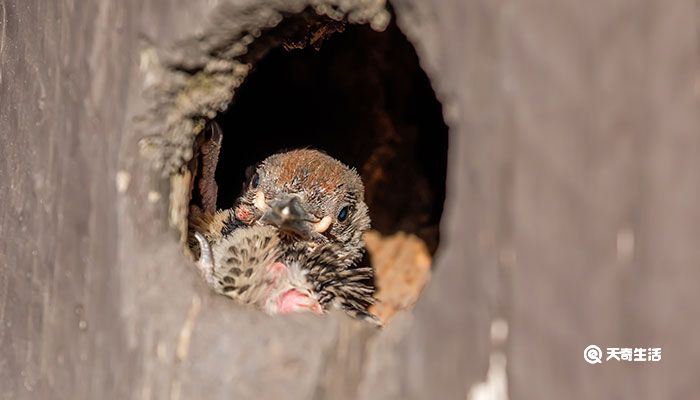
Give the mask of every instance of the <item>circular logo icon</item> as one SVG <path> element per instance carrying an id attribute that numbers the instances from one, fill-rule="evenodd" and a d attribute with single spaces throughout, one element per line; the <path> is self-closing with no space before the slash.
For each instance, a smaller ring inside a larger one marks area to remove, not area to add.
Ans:
<path id="1" fill-rule="evenodd" d="M 602 351 L 599 346 L 594 345 L 590 345 L 585 348 L 584 353 L 584 360 L 590 364 L 602 363 Z"/>

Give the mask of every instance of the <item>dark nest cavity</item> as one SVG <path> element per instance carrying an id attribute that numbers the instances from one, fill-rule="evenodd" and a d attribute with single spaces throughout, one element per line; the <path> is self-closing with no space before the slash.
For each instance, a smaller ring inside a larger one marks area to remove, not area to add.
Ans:
<path id="1" fill-rule="evenodd" d="M 254 66 L 252 71 L 237 91 L 229 108 L 214 119 L 223 131 L 223 141 L 215 177 L 218 185 L 217 208 L 231 208 L 242 189 L 246 168 L 283 149 L 312 148 L 321 150 L 355 168 L 360 172 L 366 187 L 366 196 L 374 229 L 386 236 L 398 231 L 417 234 L 433 253 L 438 245 L 438 227 L 444 203 L 448 138 L 447 127 L 443 121 L 441 107 L 410 43 L 393 22 L 384 32 L 377 32 L 365 25 L 332 26 L 327 30 L 334 33 L 322 43 L 304 47 L 301 40 L 291 41 L 272 50 Z"/>
<path id="2" fill-rule="evenodd" d="M 386 323 L 397 311 L 412 307 L 429 278 L 433 255 L 439 245 L 439 226 L 444 204 L 447 167 L 448 129 L 443 119 L 442 108 L 411 44 L 393 21 L 380 33 L 368 25 L 347 23 L 307 13 L 282 21 L 278 27 L 264 33 L 250 45 L 252 49 L 269 46 L 262 56 L 244 61 L 252 67 L 235 91 L 226 109 L 213 117 L 223 137 L 214 176 L 218 189 L 216 209 L 231 209 L 241 192 L 248 168 L 277 152 L 299 148 L 318 149 L 357 169 L 363 180 L 373 229 L 366 237 L 368 252 L 365 262 L 371 262 L 376 271 L 379 303 L 373 312 Z M 202 199 L 196 189 L 203 179 L 202 144 L 213 130 L 203 129 L 194 145 L 194 156 L 184 180 L 189 182 L 189 206 L 203 208 Z"/>

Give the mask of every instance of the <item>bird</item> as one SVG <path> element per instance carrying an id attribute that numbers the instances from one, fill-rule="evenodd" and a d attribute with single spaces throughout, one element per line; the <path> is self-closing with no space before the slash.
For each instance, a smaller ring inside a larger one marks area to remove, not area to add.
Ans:
<path id="1" fill-rule="evenodd" d="M 194 233 L 200 247 L 200 256 L 197 265 L 206 283 L 214 290 L 243 304 L 254 306 L 271 315 L 305 311 L 322 313 L 321 305 L 312 293 L 311 286 L 305 277 L 305 272 L 298 263 L 282 263 L 280 259 L 282 255 L 278 236 L 274 227 L 268 226 L 255 226 L 238 229 L 210 244 L 201 232 Z"/>
<path id="2" fill-rule="evenodd" d="M 197 264 L 207 283 L 218 292 L 245 304 L 251 304 L 270 314 L 283 314 L 293 312 L 308 311 L 320 314 L 332 308 L 340 308 L 353 317 L 379 324 L 378 320 L 369 312 L 369 308 L 375 301 L 374 271 L 371 265 L 361 265 L 365 248 L 362 236 L 370 227 L 369 211 L 364 201 L 364 188 L 358 172 L 319 150 L 302 149 L 273 154 L 250 170 L 242 193 L 231 209 L 220 211 L 208 218 L 201 214 L 195 216 L 195 225 L 206 228 L 193 232 L 200 249 L 200 257 Z"/>

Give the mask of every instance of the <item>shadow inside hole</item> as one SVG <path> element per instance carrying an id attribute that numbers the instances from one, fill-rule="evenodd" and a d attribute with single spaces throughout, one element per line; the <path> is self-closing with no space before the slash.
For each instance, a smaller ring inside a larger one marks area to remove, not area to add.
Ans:
<path id="1" fill-rule="evenodd" d="M 246 168 L 279 151 L 303 147 L 322 150 L 359 171 L 366 186 L 366 200 L 370 210 L 373 228 L 386 235 L 399 231 L 414 233 L 425 241 L 431 253 L 436 250 L 445 192 L 448 134 L 441 108 L 412 46 L 393 22 L 384 32 L 376 32 L 366 26 L 348 25 L 344 33 L 337 33 L 328 39 L 319 50 L 309 48 L 287 51 L 280 47 L 273 50 L 255 66 L 253 71 L 236 93 L 228 110 L 216 118 L 224 133 L 216 178 L 219 189 L 217 203 L 218 208 L 231 208 L 242 189 Z"/>

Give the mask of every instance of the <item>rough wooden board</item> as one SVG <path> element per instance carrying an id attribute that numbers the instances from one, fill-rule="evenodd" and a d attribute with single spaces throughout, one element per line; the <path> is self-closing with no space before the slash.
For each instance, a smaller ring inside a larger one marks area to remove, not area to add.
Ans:
<path id="1" fill-rule="evenodd" d="M 395 0 L 400 24 L 414 41 L 444 103 L 446 118 L 451 125 L 449 195 L 434 276 L 412 314 L 402 313 L 381 334 L 359 335 L 339 317 L 272 319 L 232 307 L 229 301 L 209 294 L 179 252 L 176 235 L 167 225 L 167 182 L 149 175 L 137 153 L 137 138 L 126 129 L 128 120 L 144 105 L 139 92 L 139 36 L 160 47 L 201 31 L 213 1 L 68 1 L 11 0 L 0 3 L 0 393 L 1 399 L 94 398 L 320 398 L 351 393 L 363 399 L 464 398 L 470 386 L 485 377 L 490 349 L 488 327 L 493 317 L 505 315 L 511 326 L 507 356 L 511 398 L 694 398 L 700 391 L 694 370 L 698 355 L 698 210 L 698 20 L 694 2 L 496 2 L 484 0 L 430 2 Z M 652 341 L 664 348 L 664 360 L 660 365 L 590 367 L 581 360 L 582 347 L 590 341 L 606 345 L 645 345 Z M 367 341 L 366 351 L 358 359 L 340 333 Z M 132 176 L 123 195 L 116 190 L 115 177 L 123 169 Z M 320 377 L 337 368 L 334 384 Z M 635 250 L 628 256 L 630 232 Z M 149 203 L 152 190 L 162 196 Z"/>
<path id="2" fill-rule="evenodd" d="M 697 2 L 683 1 L 669 3 L 624 1 L 607 3 L 604 13 L 597 3 L 562 3 L 545 7 L 535 0 L 515 3 L 504 21 L 505 79 L 510 82 L 513 128 L 516 132 L 513 216 L 513 264 L 507 266 L 512 286 L 510 374 L 512 392 L 524 398 L 592 398 L 676 399 L 697 397 L 700 390 L 695 364 L 700 354 L 697 332 L 700 328 L 699 268 L 700 209 L 697 202 L 700 191 L 700 132 L 697 83 L 700 64 Z M 662 347 L 662 362 L 657 364 L 617 363 L 589 366 L 580 357 L 589 343 L 604 347 Z"/>
<path id="3" fill-rule="evenodd" d="M 79 6 L 62 2 L 22 1 L 0 4 L 1 119 L 0 195 L 3 205 L 0 211 L 0 376 L 0 398 L 24 399 L 51 398 L 166 398 L 231 397 L 231 379 L 243 376 L 252 387 L 266 387 L 268 398 L 282 391 L 290 398 L 304 398 L 313 391 L 316 366 L 333 335 L 331 319 L 297 322 L 263 319 L 237 309 L 218 298 L 210 298 L 189 267 L 167 222 L 167 183 L 150 175 L 138 153 L 137 138 L 127 134 L 127 105 L 139 108 L 139 34 L 164 43 L 192 33 L 210 8 L 193 2 L 82 2 Z M 181 360 L 175 354 L 195 296 L 203 297 L 201 308 L 193 324 L 188 356 Z M 266 349 L 274 339 L 285 341 L 277 358 L 262 358 L 256 364 L 244 350 Z M 121 169 L 132 176 L 124 194 L 118 194 L 115 179 Z M 299 367 L 306 373 L 302 378 L 295 373 Z M 187 26 L 188 32 L 172 33 Z M 295 361 L 298 367 L 285 368 Z"/>
<path id="4" fill-rule="evenodd" d="M 112 393 L 115 397 L 129 394 L 138 368 L 130 368 L 140 357 L 128 347 L 120 313 L 121 282 L 118 276 L 117 244 L 119 237 L 115 179 L 129 82 L 134 73 L 136 33 L 134 23 L 137 13 L 133 5 L 124 2 L 86 3 L 73 7 L 57 2 L 31 1 L 0 2 L 0 239 L 0 375 L 0 397 L 13 399 L 62 397 L 87 398 L 98 393 Z"/>

